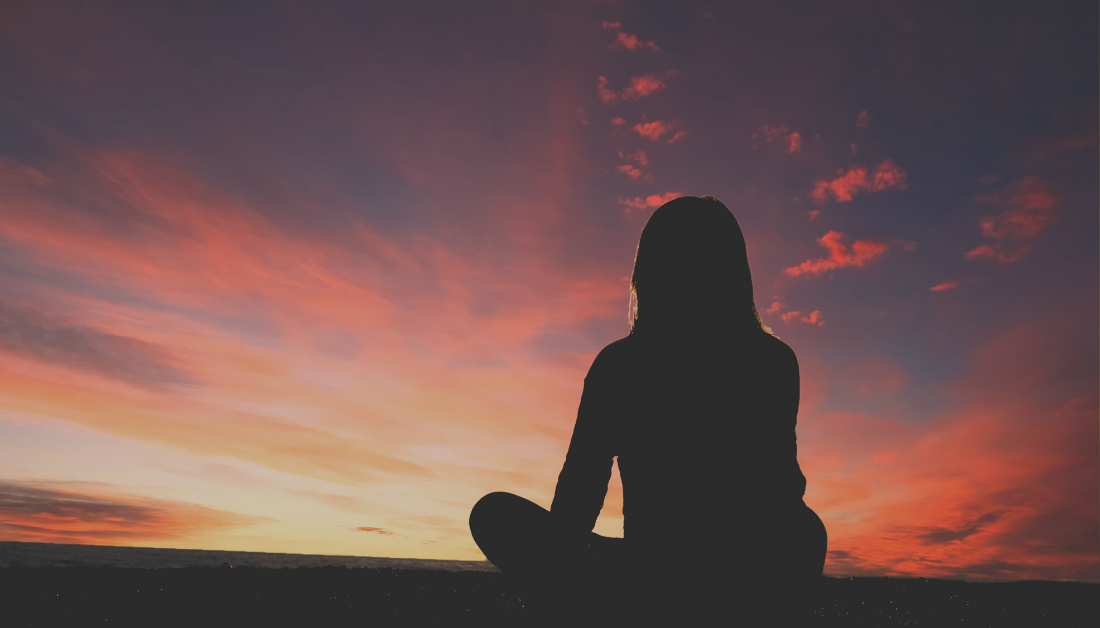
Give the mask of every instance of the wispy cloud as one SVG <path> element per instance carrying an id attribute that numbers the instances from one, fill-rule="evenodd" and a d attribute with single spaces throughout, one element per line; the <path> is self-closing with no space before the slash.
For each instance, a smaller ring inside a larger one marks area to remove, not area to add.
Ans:
<path id="1" fill-rule="evenodd" d="M 618 198 L 618 203 L 626 208 L 624 211 L 637 210 L 651 208 L 657 208 L 671 200 L 685 195 L 680 192 L 665 192 L 667 193 L 656 195 L 651 195 L 647 197 L 635 197 L 631 199 Z"/>
<path id="2" fill-rule="evenodd" d="M 615 41 L 608 47 L 613 50 L 618 49 L 625 49 L 631 51 L 636 51 L 647 50 L 655 52 L 661 52 L 660 48 L 652 38 L 645 42 L 635 35 L 621 31 L 618 32 Z"/>
<path id="3" fill-rule="evenodd" d="M 771 143 L 780 141 L 786 145 L 788 153 L 800 152 L 802 148 L 802 139 L 801 134 L 784 125 L 775 126 L 763 125 L 757 129 L 751 134 L 750 138 L 754 140 L 763 140 L 767 143 Z M 758 143 L 753 145 L 754 149 L 759 147 Z"/>
<path id="4" fill-rule="evenodd" d="M 357 531 L 372 533 L 383 535 L 394 535 L 395 533 L 389 530 L 383 528 L 375 527 L 355 527 L 354 529 Z"/>
<path id="5" fill-rule="evenodd" d="M 46 313 L 32 307 L 13 307 L 0 302 L 0 350 L 126 382 L 146 387 L 157 388 L 177 384 L 198 385 L 199 380 L 180 367 L 169 351 L 161 346 L 138 339 L 105 332 L 88 326 L 68 324 L 55 320 Z"/>
<path id="6" fill-rule="evenodd" d="M 840 170 L 837 177 L 831 181 L 821 180 L 816 182 L 814 188 L 808 196 L 816 202 L 821 203 L 825 202 L 831 194 L 837 202 L 849 202 L 859 191 L 868 191 L 872 192 L 886 190 L 891 188 L 906 189 L 907 185 L 906 180 L 907 176 L 904 170 L 894 164 L 893 159 L 887 159 L 879 163 L 869 175 L 867 169 L 861 166 L 850 169 L 848 171 Z"/>
<path id="7" fill-rule="evenodd" d="M 888 244 L 878 240 L 862 240 L 853 242 L 851 246 L 844 244 L 845 234 L 838 231 L 830 231 L 818 239 L 818 244 L 829 251 L 829 257 L 812 260 L 808 260 L 795 267 L 786 268 L 784 272 L 789 276 L 794 277 L 805 274 L 820 274 L 830 270 L 851 266 L 862 266 L 877 259 L 889 249 Z"/>
<path id="8" fill-rule="evenodd" d="M 618 100 L 618 95 L 615 91 L 608 88 L 609 80 L 603 76 L 598 76 L 597 95 L 599 100 L 605 104 L 612 104 Z"/>
<path id="9" fill-rule="evenodd" d="M 666 84 L 655 73 L 645 73 L 645 74 L 631 78 L 630 83 L 627 87 L 623 89 L 621 96 L 623 100 L 637 100 L 661 90 L 665 88 Z"/>
<path id="10" fill-rule="evenodd" d="M 0 529 L 8 540 L 87 544 L 104 544 L 177 539 L 195 536 L 217 530 L 253 525 L 270 519 L 208 508 L 189 503 L 112 494 L 111 487 L 101 486 L 92 493 L 94 485 L 78 484 L 79 490 L 54 482 L 20 482 L 0 480 Z"/>
<path id="11" fill-rule="evenodd" d="M 961 283 L 957 281 L 951 280 L 949 281 L 945 281 L 935 285 L 930 288 L 930 291 L 936 292 L 940 292 L 949 290 L 958 287 Z"/>
<path id="12" fill-rule="evenodd" d="M 983 237 L 994 240 L 993 244 L 978 245 L 964 255 L 969 260 L 987 259 L 1005 263 L 1017 262 L 1027 257 L 1031 248 L 1020 243 L 1035 237 L 1057 219 L 1058 197 L 1050 193 L 1046 184 L 1036 177 L 1030 175 L 1001 192 L 979 196 L 978 201 L 998 205 L 1006 205 L 1010 208 L 996 216 L 986 216 L 979 223 Z"/>
<path id="13" fill-rule="evenodd" d="M 638 179 L 643 173 L 637 168 L 629 164 L 623 164 L 617 167 L 617 170 L 625 174 L 632 179 Z"/>
<path id="14" fill-rule="evenodd" d="M 20 165 L 13 161 L 0 156 L 0 181 L 10 185 L 25 185 L 39 187 L 46 185 L 52 180 L 37 169 L 32 167 Z"/>
<path id="15" fill-rule="evenodd" d="M 638 100 L 665 89 L 666 85 L 664 79 L 675 76 L 679 73 L 674 69 L 660 74 L 649 72 L 630 78 L 627 86 L 618 92 L 609 88 L 609 80 L 603 76 L 598 77 L 597 95 L 601 102 L 608 104 L 612 104 L 618 101 Z"/>

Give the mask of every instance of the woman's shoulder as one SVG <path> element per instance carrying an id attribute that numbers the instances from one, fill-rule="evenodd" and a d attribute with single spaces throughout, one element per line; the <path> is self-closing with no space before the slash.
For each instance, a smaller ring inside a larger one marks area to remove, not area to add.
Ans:
<path id="1" fill-rule="evenodd" d="M 777 337 L 766 332 L 762 332 L 759 337 L 759 345 L 761 348 L 762 357 L 777 368 L 784 370 L 794 369 L 797 373 L 798 365 L 797 358 L 793 350 L 785 343 Z"/>
<path id="2" fill-rule="evenodd" d="M 637 345 L 636 338 L 628 335 L 610 343 L 599 352 L 594 360 L 590 371 L 609 369 L 614 369 L 621 365 L 631 363 L 637 354 Z"/>

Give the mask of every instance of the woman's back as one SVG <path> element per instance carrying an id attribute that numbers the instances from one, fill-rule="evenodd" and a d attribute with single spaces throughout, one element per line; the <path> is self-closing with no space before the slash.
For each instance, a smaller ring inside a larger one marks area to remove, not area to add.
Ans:
<path id="1" fill-rule="evenodd" d="M 701 338 L 676 342 L 635 333 L 608 346 L 599 354 L 588 374 L 576 428 L 551 512 L 582 527 L 597 516 L 607 484 L 603 473 L 592 473 L 617 457 L 624 490 L 624 531 L 631 545 L 659 552 L 672 531 L 690 524 L 700 542 L 714 547 L 708 533 L 719 527 L 728 534 L 732 522 L 753 520 L 761 512 L 800 504 L 806 483 L 796 461 L 794 428 L 798 402 L 798 370 L 794 354 L 784 343 L 762 331 L 734 336 Z M 739 516 L 744 510 L 754 514 L 752 518 Z"/>

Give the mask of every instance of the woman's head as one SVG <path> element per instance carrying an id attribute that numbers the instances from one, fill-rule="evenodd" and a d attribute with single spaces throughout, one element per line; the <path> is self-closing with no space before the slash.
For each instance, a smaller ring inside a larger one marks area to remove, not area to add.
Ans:
<path id="1" fill-rule="evenodd" d="M 724 204 L 711 196 L 693 197 L 676 198 L 657 209 L 642 230 L 631 280 L 630 328 L 632 334 L 641 329 L 646 333 L 665 332 L 711 332 L 770 331 L 761 321 L 754 304 L 752 283 L 744 237 L 734 216 Z"/>

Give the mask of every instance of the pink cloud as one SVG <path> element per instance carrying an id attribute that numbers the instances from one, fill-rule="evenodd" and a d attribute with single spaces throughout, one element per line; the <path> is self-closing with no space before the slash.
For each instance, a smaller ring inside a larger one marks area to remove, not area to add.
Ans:
<path id="1" fill-rule="evenodd" d="M 819 203 L 824 203 L 830 194 L 839 202 L 851 201 L 854 195 L 861 191 L 880 191 L 892 188 L 903 189 L 907 188 L 905 171 L 894 164 L 893 159 L 887 159 L 877 165 L 874 171 L 869 175 L 867 169 L 861 166 L 850 169 L 846 172 L 842 170 L 838 171 L 839 176 L 831 181 L 820 180 L 815 183 L 814 188 L 807 196 Z"/>
<path id="2" fill-rule="evenodd" d="M 599 76 L 598 79 L 597 95 L 601 102 L 605 104 L 613 104 L 618 98 L 616 92 L 607 88 L 608 80 L 605 76 Z"/>
<path id="3" fill-rule="evenodd" d="M 637 179 L 642 175 L 641 171 L 637 168 L 629 164 L 621 164 L 617 169 L 628 176 L 632 179 Z"/>
<path id="4" fill-rule="evenodd" d="M 936 292 L 940 292 L 952 289 L 958 287 L 960 284 L 960 282 L 951 280 L 953 281 L 945 281 L 935 285 L 930 288 L 931 291 Z"/>
<path id="5" fill-rule="evenodd" d="M 777 126 L 761 125 L 750 137 L 753 139 L 761 138 L 770 143 L 778 139 L 788 137 L 790 133 L 789 127 L 782 125 Z"/>
<path id="6" fill-rule="evenodd" d="M 623 89 L 621 96 L 622 100 L 637 100 L 661 90 L 665 88 L 665 84 L 655 73 L 647 73 L 630 79 L 630 85 Z"/>
<path id="7" fill-rule="evenodd" d="M 1026 258 L 1030 253 L 1030 247 L 1022 246 L 1011 249 L 1007 249 L 999 245 L 980 245 L 965 253 L 966 259 L 971 261 L 983 259 L 995 260 L 1002 263 L 1011 263 L 1020 261 Z"/>
<path id="8" fill-rule="evenodd" d="M 15 184 L 30 185 L 40 187 L 47 185 L 50 181 L 50 178 L 37 169 L 27 166 L 22 166 L 6 158 L 0 157 L 0 182 L 11 184 Z"/>
<path id="9" fill-rule="evenodd" d="M 5 529 L 5 540 L 81 544 L 132 544 L 140 542 L 186 539 L 205 533 L 270 522 L 271 519 L 214 509 L 190 503 L 115 493 L 117 487 L 105 486 L 113 492 L 104 492 L 104 484 L 70 485 L 54 482 L 24 482 L 0 480 L 0 525 Z"/>
<path id="10" fill-rule="evenodd" d="M 613 22 L 602 21 L 602 28 L 609 30 L 617 30 L 621 28 L 620 22 L 617 21 Z"/>
<path id="11" fill-rule="evenodd" d="M 818 309 L 806 316 L 802 316 L 802 312 L 798 311 L 790 311 L 781 315 L 782 322 L 789 324 L 796 321 L 812 325 L 820 326 L 824 326 L 824 322 Z"/>
<path id="12" fill-rule="evenodd" d="M 355 530 L 365 532 L 374 533 L 382 535 L 394 535 L 394 532 L 382 528 L 374 527 L 356 527 Z"/>
<path id="13" fill-rule="evenodd" d="M 634 161 L 643 166 L 648 165 L 649 162 L 647 157 L 647 153 L 643 150 L 638 150 L 632 153 L 624 153 L 623 151 L 619 151 L 618 156 L 623 159 Z"/>
<path id="14" fill-rule="evenodd" d="M 640 197 L 636 197 L 632 199 L 619 199 L 618 203 L 626 207 L 624 211 L 628 212 L 632 209 L 637 209 L 656 208 L 676 198 L 683 196 L 684 194 L 680 192 L 666 192 L 665 194 L 657 195 L 651 195 L 644 198 Z"/>
<path id="15" fill-rule="evenodd" d="M 576 112 L 581 122 L 581 124 L 586 126 L 590 124 L 587 118 L 585 110 L 582 108 L 577 108 Z"/>
<path id="16" fill-rule="evenodd" d="M 1033 176 L 1028 176 L 1006 190 L 976 197 L 977 202 L 996 204 L 1001 203 L 1008 205 L 1009 209 L 996 216 L 985 216 L 979 224 L 983 236 L 996 242 L 980 245 L 967 252 L 964 256 L 969 260 L 993 260 L 1003 263 L 1010 263 L 1022 260 L 1030 253 L 1030 248 L 1018 242 L 1037 236 L 1057 218 L 1058 197 L 1050 193 L 1045 183 Z"/>
<path id="17" fill-rule="evenodd" d="M 632 129 L 642 137 L 656 142 L 662 135 L 670 130 L 671 125 L 658 120 L 657 121 L 638 123 Z"/>
<path id="18" fill-rule="evenodd" d="M 687 135 L 687 131 L 681 130 L 676 132 L 673 136 L 668 139 L 667 143 L 670 144 L 674 143 Z"/>
<path id="19" fill-rule="evenodd" d="M 789 140 L 788 153 L 793 153 L 801 151 L 802 145 L 801 135 L 797 132 L 792 132 L 787 140 Z"/>
<path id="20" fill-rule="evenodd" d="M 1045 184 L 1036 177 L 1030 176 L 1022 180 L 1008 202 L 1016 207 L 997 216 L 984 218 L 980 224 L 983 236 L 999 240 L 1015 240 L 1033 237 L 1039 233 L 1057 218 L 1056 205 L 1059 198 L 1050 194 Z"/>
<path id="21" fill-rule="evenodd" d="M 775 126 L 763 125 L 755 130 L 750 137 L 754 140 L 763 139 L 767 144 L 781 140 L 786 143 L 788 153 L 800 152 L 802 147 L 802 138 L 799 132 L 792 132 L 790 128 L 784 125 Z M 753 147 L 758 149 L 758 144 L 754 144 Z"/>
<path id="22" fill-rule="evenodd" d="M 630 51 L 643 50 L 649 50 L 660 53 L 660 49 L 652 38 L 646 42 L 641 41 L 637 36 L 621 31 L 617 35 L 615 42 L 608 47 L 613 50 L 620 47 Z"/>
<path id="23" fill-rule="evenodd" d="M 864 110 L 860 112 L 857 118 L 856 125 L 857 128 L 868 128 L 870 121 L 868 111 Z"/>
<path id="24" fill-rule="evenodd" d="M 856 241 L 849 247 L 843 244 L 844 234 L 838 231 L 830 231 L 818 239 L 818 243 L 829 251 L 829 257 L 806 261 L 798 266 L 785 269 L 785 274 L 794 277 L 805 274 L 820 274 L 827 271 L 848 266 L 862 266 L 878 258 L 889 249 L 888 245 L 880 241 L 874 240 L 868 240 Z"/>
<path id="25" fill-rule="evenodd" d="M 825 322 L 821 319 L 820 312 L 821 311 L 815 310 L 807 316 L 800 319 L 803 323 L 811 324 L 819 326 L 823 326 Z"/>
<path id="26" fill-rule="evenodd" d="M 763 311 L 768 314 L 773 314 L 779 311 L 783 307 L 781 301 L 774 301 L 768 308 Z"/>
<path id="27" fill-rule="evenodd" d="M 625 123 L 625 119 L 620 117 L 614 117 L 611 121 L 613 125 L 617 126 L 621 126 Z"/>
<path id="28" fill-rule="evenodd" d="M 815 219 L 820 213 L 820 210 L 815 209 L 808 212 L 811 221 Z"/>

